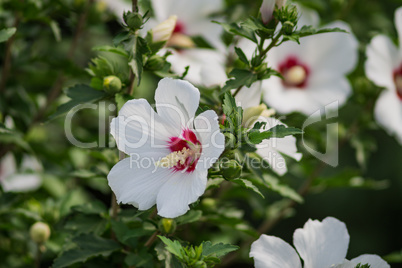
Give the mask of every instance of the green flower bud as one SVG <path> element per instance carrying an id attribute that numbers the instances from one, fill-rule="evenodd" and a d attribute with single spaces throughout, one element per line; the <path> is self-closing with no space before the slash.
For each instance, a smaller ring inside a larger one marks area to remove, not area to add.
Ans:
<path id="1" fill-rule="evenodd" d="M 104 91 L 110 94 L 114 94 L 120 91 L 122 87 L 122 85 L 121 80 L 117 77 L 112 75 L 110 76 L 104 77 L 103 83 Z"/>
<path id="2" fill-rule="evenodd" d="M 224 133 L 225 139 L 225 148 L 230 149 L 230 150 L 236 148 L 236 137 L 231 133 Z"/>
<path id="3" fill-rule="evenodd" d="M 163 68 L 165 64 L 165 59 L 157 55 L 152 55 L 147 61 L 145 67 L 151 70 L 159 70 Z"/>
<path id="4" fill-rule="evenodd" d="M 235 160 L 227 160 L 229 161 L 224 161 L 220 163 L 220 165 L 221 173 L 226 180 L 231 180 L 239 178 L 241 176 L 242 166 Z"/>
<path id="5" fill-rule="evenodd" d="M 292 22 L 288 21 L 286 21 L 283 25 L 283 27 L 282 25 L 285 34 L 290 34 L 292 33 L 295 26 Z"/>
<path id="6" fill-rule="evenodd" d="M 125 19 L 126 22 L 128 27 L 132 30 L 135 31 L 141 28 L 141 27 L 143 23 L 143 19 L 141 15 L 137 13 L 131 13 L 127 15 Z"/>
<path id="7" fill-rule="evenodd" d="M 174 219 L 167 218 L 163 218 L 159 221 L 158 226 L 159 230 L 164 234 L 172 234 L 175 232 L 176 228 L 176 223 Z"/>
<path id="8" fill-rule="evenodd" d="M 203 198 L 201 202 L 202 206 L 207 209 L 210 210 L 212 210 L 216 208 L 216 200 L 212 198 Z"/>
<path id="9" fill-rule="evenodd" d="M 51 232 L 49 226 L 45 223 L 41 222 L 37 222 L 31 226 L 30 231 L 30 236 L 33 241 L 39 244 L 41 244 L 45 242 L 49 239 Z"/>

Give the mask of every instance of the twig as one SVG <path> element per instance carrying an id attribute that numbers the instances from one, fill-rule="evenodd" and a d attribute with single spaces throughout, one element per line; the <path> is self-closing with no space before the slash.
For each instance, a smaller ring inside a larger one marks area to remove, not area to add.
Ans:
<path id="1" fill-rule="evenodd" d="M 132 0 L 132 12 L 138 12 L 138 0 Z"/>
<path id="2" fill-rule="evenodd" d="M 146 247 L 150 247 L 156 239 L 158 234 L 159 234 L 159 231 L 155 231 L 147 241 L 144 245 Z"/>
<path id="3" fill-rule="evenodd" d="M 14 33 L 14 35 L 10 37 L 6 43 L 6 49 L 4 62 L 0 83 L 0 92 L 4 91 L 6 87 L 6 83 L 8 79 L 10 71 L 11 63 L 11 51 L 12 45 L 15 39 L 16 33 Z M 19 16 L 16 16 L 14 22 L 13 27 L 17 28 L 19 24 L 20 21 Z"/>

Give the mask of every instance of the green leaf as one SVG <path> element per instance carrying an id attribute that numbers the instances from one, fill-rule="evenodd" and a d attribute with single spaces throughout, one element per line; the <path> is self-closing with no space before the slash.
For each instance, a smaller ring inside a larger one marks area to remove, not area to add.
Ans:
<path id="1" fill-rule="evenodd" d="M 76 212 L 87 214 L 101 214 L 107 212 L 107 209 L 103 203 L 99 201 L 95 200 L 94 200 L 89 203 L 81 204 L 83 205 L 73 206 L 71 209 Z"/>
<path id="2" fill-rule="evenodd" d="M 163 236 L 158 236 L 166 246 L 166 250 L 167 250 L 174 255 L 180 259 L 183 259 L 184 256 L 183 255 L 184 251 L 182 245 L 176 240 L 173 241 Z"/>
<path id="3" fill-rule="evenodd" d="M 289 135 L 303 134 L 303 131 L 299 129 L 291 127 L 287 127 L 283 125 L 278 125 L 266 131 L 261 131 L 255 127 L 256 125 L 248 132 L 248 141 L 252 143 L 253 144 L 257 144 L 261 143 L 264 139 L 275 138 L 283 138 Z"/>
<path id="4" fill-rule="evenodd" d="M 383 259 L 390 263 L 402 263 L 402 248 L 400 251 L 396 251 L 383 257 Z"/>
<path id="5" fill-rule="evenodd" d="M 64 229 L 72 231 L 72 233 L 77 234 L 85 233 L 87 234 L 92 233 L 98 235 L 100 235 L 104 233 L 108 224 L 107 220 L 97 215 L 93 214 L 81 214 L 75 213 L 77 214 L 70 216 L 68 222 L 64 225 Z"/>
<path id="6" fill-rule="evenodd" d="M 116 242 L 112 240 L 103 238 L 92 234 L 83 234 L 73 238 L 74 247 L 66 251 L 62 252 L 60 256 L 55 259 L 52 268 L 58 268 L 67 267 L 74 264 L 87 261 L 90 258 L 101 255 L 104 256 L 108 256 L 113 252 L 120 249 L 120 245 Z"/>
<path id="7" fill-rule="evenodd" d="M 330 28 L 316 29 L 312 26 L 310 25 L 304 25 L 301 29 L 294 32 L 295 35 L 296 33 L 299 37 L 303 37 L 317 34 L 334 32 L 347 33 L 349 33 L 345 30 L 337 27 L 335 28 Z"/>
<path id="8" fill-rule="evenodd" d="M 232 34 L 244 37 L 248 39 L 257 44 L 259 42 L 258 41 L 254 32 L 254 31 L 248 28 L 245 28 L 240 26 L 235 23 L 226 23 L 214 21 L 213 22 L 218 24 L 221 25 L 224 29 L 226 31 L 231 34 Z"/>
<path id="9" fill-rule="evenodd" d="M 149 236 L 155 231 L 153 230 L 144 229 L 142 223 L 140 223 L 136 226 L 134 228 L 132 227 L 129 228 L 125 223 L 118 221 L 114 221 L 113 219 L 112 224 L 112 228 L 116 235 L 118 240 L 122 243 L 127 244 L 129 239 L 134 238 L 136 238 L 144 236 Z"/>
<path id="10" fill-rule="evenodd" d="M 10 27 L 12 28 L 8 28 L 0 30 L 0 43 L 3 42 L 7 41 L 10 37 L 14 35 L 16 31 L 16 28 L 14 27 Z"/>
<path id="11" fill-rule="evenodd" d="M 200 210 L 191 210 L 186 213 L 186 214 L 179 217 L 175 219 L 175 220 L 178 226 L 179 225 L 186 224 L 198 221 L 201 217 L 202 215 L 202 211 Z"/>
<path id="12" fill-rule="evenodd" d="M 299 203 L 303 203 L 304 202 L 302 196 L 301 196 L 293 189 L 286 185 L 282 184 L 279 183 L 279 179 L 275 177 L 271 176 L 267 174 L 263 174 L 264 183 L 265 182 L 267 187 L 273 191 L 274 191 L 285 197 L 289 198 Z"/>
<path id="13" fill-rule="evenodd" d="M 126 256 L 124 261 L 127 266 L 132 267 L 138 267 L 151 268 L 155 267 L 153 261 L 153 255 L 147 252 L 146 248 L 142 248 L 139 253 L 130 253 Z"/>
<path id="14" fill-rule="evenodd" d="M 238 88 L 243 86 L 250 87 L 258 78 L 257 74 L 251 71 L 252 70 L 238 69 L 233 69 L 230 73 L 229 75 L 234 77 L 233 79 L 227 80 L 225 85 L 222 89 L 223 93 L 231 89 L 233 89 Z"/>
<path id="15" fill-rule="evenodd" d="M 238 56 L 240 60 L 248 66 L 250 65 L 250 64 L 246 56 L 242 50 L 240 48 L 236 47 L 235 46 L 235 51 Z"/>
<path id="16" fill-rule="evenodd" d="M 141 77 L 143 69 L 143 55 L 150 52 L 150 49 L 145 39 L 141 37 L 137 36 L 135 36 L 133 40 L 132 51 L 131 50 L 132 55 L 131 56 L 128 64 L 136 77 L 137 81 L 137 85 L 139 85 L 141 81 Z"/>
<path id="17" fill-rule="evenodd" d="M 126 102 L 133 99 L 133 96 L 130 95 L 125 93 L 117 93 L 115 96 L 115 100 L 117 105 L 118 111 L 121 109 Z"/>
<path id="18" fill-rule="evenodd" d="M 59 25 L 56 21 L 52 20 L 51 20 L 49 24 L 51 28 L 54 35 L 56 41 L 59 42 L 61 41 L 61 31 Z"/>
<path id="19" fill-rule="evenodd" d="M 209 241 L 206 241 L 202 243 L 202 255 L 206 256 L 210 256 L 212 255 L 218 257 L 224 256 L 225 255 L 230 252 L 235 251 L 239 249 L 239 247 L 234 245 L 220 243 L 212 245 L 213 244 Z"/>
<path id="20" fill-rule="evenodd" d="M 129 58 L 129 54 L 122 48 L 120 47 L 115 47 L 104 45 L 102 46 L 97 46 L 93 48 L 94 51 L 98 51 L 109 52 L 128 58 Z"/>
<path id="21" fill-rule="evenodd" d="M 96 90 L 86 85 L 82 84 L 78 84 L 67 89 L 65 94 L 72 99 L 70 101 L 61 105 L 57 108 L 56 112 L 49 117 L 49 121 L 64 114 L 71 110 L 73 108 L 80 104 L 86 103 L 90 103 L 98 101 L 106 97 L 107 95 L 105 92 Z"/>
<path id="22" fill-rule="evenodd" d="M 265 198 L 264 196 L 254 184 L 250 181 L 246 179 L 236 179 L 231 181 L 243 187 L 251 190 L 258 194 L 263 198 Z"/>

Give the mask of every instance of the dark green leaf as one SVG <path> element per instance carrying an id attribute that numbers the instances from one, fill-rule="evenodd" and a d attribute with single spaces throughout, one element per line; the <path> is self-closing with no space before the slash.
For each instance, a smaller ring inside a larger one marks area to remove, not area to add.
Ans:
<path id="1" fill-rule="evenodd" d="M 246 56 L 242 50 L 240 48 L 236 47 L 235 46 L 235 51 L 238 56 L 240 60 L 248 66 L 250 65 L 250 64 Z"/>
<path id="2" fill-rule="evenodd" d="M 273 191 L 274 191 L 285 197 L 289 198 L 299 203 L 303 203 L 304 202 L 302 197 L 293 189 L 286 185 L 282 184 L 279 183 L 279 179 L 275 177 L 266 174 L 263 175 L 264 182 L 265 182 L 267 187 Z"/>
<path id="3" fill-rule="evenodd" d="M 214 255 L 212 256 L 220 257 L 225 255 L 228 253 L 239 249 L 239 247 L 234 245 L 220 243 L 212 245 L 213 244 L 209 241 L 206 241 L 202 243 L 202 247 L 203 251 L 202 250 L 202 255 L 207 256 Z"/>
<path id="4" fill-rule="evenodd" d="M 231 181 L 243 187 L 251 190 L 258 194 L 263 198 L 265 198 L 264 196 L 254 184 L 250 181 L 246 179 L 236 179 Z"/>
<path id="5" fill-rule="evenodd" d="M 244 37 L 250 40 L 255 43 L 258 43 L 258 41 L 255 34 L 253 30 L 239 26 L 235 23 L 226 23 L 214 21 L 213 22 L 221 25 L 224 29 L 226 31 L 231 34 L 233 34 Z"/>
<path id="6" fill-rule="evenodd" d="M 67 89 L 65 94 L 72 99 L 70 101 L 58 107 L 55 113 L 50 116 L 49 120 L 53 119 L 66 113 L 76 106 L 80 104 L 86 103 L 90 103 L 101 100 L 107 96 L 106 92 L 96 90 L 86 85 L 80 84 L 74 86 Z"/>
<path id="7" fill-rule="evenodd" d="M 61 255 L 55 259 L 52 268 L 58 268 L 67 267 L 76 263 L 83 262 L 87 261 L 89 258 L 101 255 L 106 256 L 110 255 L 114 251 L 120 249 L 120 246 L 117 242 L 90 234 L 83 234 L 73 238 L 73 242 L 75 245 L 75 247 L 61 253 Z"/>
<path id="8" fill-rule="evenodd" d="M 225 92 L 231 89 L 233 89 L 238 88 L 243 86 L 250 87 L 258 78 L 257 74 L 249 70 L 241 69 L 233 69 L 230 73 L 229 75 L 235 77 L 232 79 L 228 80 L 222 90 L 222 92 Z"/>
<path id="9" fill-rule="evenodd" d="M 201 217 L 202 215 L 202 211 L 200 210 L 191 210 L 186 213 L 186 214 L 179 217 L 175 219 L 175 220 L 178 226 L 179 225 L 186 224 L 198 221 Z"/>
<path id="10" fill-rule="evenodd" d="M 119 47 L 114 47 L 105 45 L 103 46 L 98 46 L 93 48 L 93 50 L 97 51 L 101 51 L 114 53 L 121 56 L 128 58 L 129 56 L 129 55 L 123 48 Z"/>

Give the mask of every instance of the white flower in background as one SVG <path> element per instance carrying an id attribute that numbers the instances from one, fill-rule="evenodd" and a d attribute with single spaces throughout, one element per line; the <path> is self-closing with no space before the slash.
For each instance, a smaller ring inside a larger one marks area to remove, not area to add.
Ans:
<path id="1" fill-rule="evenodd" d="M 271 107 L 279 112 L 284 114 L 296 111 L 309 115 L 328 104 L 337 101 L 339 105 L 343 105 L 351 92 L 351 87 L 348 80 L 345 76 L 354 69 L 357 63 L 358 47 L 358 43 L 347 24 L 343 22 L 335 22 L 325 26 L 326 28 L 337 27 L 344 29 L 350 33 L 326 33 L 300 38 L 300 45 L 294 42 L 288 41 L 269 51 L 267 59 L 268 65 L 282 74 L 284 80 L 275 76 L 263 81 L 262 85 L 263 95 L 263 100 Z M 317 26 L 318 22 L 318 16 L 316 12 L 303 8 L 298 8 L 301 14 L 297 27 L 300 28 L 304 25 L 310 25 Z M 241 47 L 249 58 L 255 49 L 255 44 L 247 40 L 242 40 L 239 46 Z"/>
<path id="2" fill-rule="evenodd" d="M 217 114 L 211 110 L 206 111 L 194 118 L 197 109 L 199 105 L 200 94 L 197 88 L 186 81 L 164 78 L 159 83 L 155 93 L 156 113 L 146 100 L 140 99 L 128 101 L 119 112 L 119 116 L 111 121 L 111 133 L 116 140 L 118 148 L 131 156 L 119 162 L 113 167 L 108 176 L 109 183 L 119 202 L 133 205 L 141 210 L 147 210 L 156 204 L 160 216 L 167 218 L 173 218 L 182 215 L 189 209 L 189 205 L 197 200 L 204 192 L 206 187 L 208 170 L 224 150 L 224 135 L 220 133 Z"/>
<path id="3" fill-rule="evenodd" d="M 97 2 L 102 4 L 102 3 L 106 4 L 107 7 L 122 23 L 123 19 L 123 13 L 128 11 L 132 11 L 132 6 L 131 1 L 119 0 L 101 0 Z"/>
<path id="4" fill-rule="evenodd" d="M 367 77 L 377 85 L 385 88 L 378 99 L 375 106 L 375 117 L 377 121 L 383 128 L 387 130 L 390 135 L 395 135 L 401 145 L 402 143 L 402 7 L 395 10 L 395 25 L 397 29 L 399 40 L 399 48 L 397 48 L 391 40 L 387 36 L 379 35 L 373 38 L 367 48 L 367 60 L 365 64 L 365 70 Z"/>
<path id="5" fill-rule="evenodd" d="M 268 55 L 267 60 L 270 66 L 281 73 L 284 79 L 274 76 L 269 79 L 264 81 L 262 86 L 264 95 L 263 99 L 267 104 L 281 113 L 288 113 L 296 111 L 309 115 L 321 108 L 336 101 L 341 105 L 345 103 L 351 92 L 351 87 L 348 80 L 345 76 L 354 69 L 357 63 L 358 43 L 347 24 L 342 22 L 334 22 L 324 27 L 338 27 L 346 30 L 350 33 L 326 33 L 300 38 L 300 45 L 294 42 L 287 42 L 271 50 Z M 297 26 L 301 27 L 300 22 Z"/>
<path id="6" fill-rule="evenodd" d="M 220 38 L 223 28 L 219 25 L 211 22 L 210 15 L 221 10 L 223 1 L 217 0 L 209 0 L 205 1 L 193 0 L 153 0 L 151 1 L 154 12 L 155 19 L 151 19 L 144 25 L 146 31 L 151 29 L 155 34 L 155 28 L 172 18 L 173 15 L 176 19 L 176 24 L 170 37 L 167 42 L 167 46 L 172 54 L 166 58 L 172 65 L 172 70 L 178 74 L 184 73 L 187 66 L 191 66 L 185 79 L 194 84 L 207 86 L 222 85 L 226 80 L 224 46 Z M 212 49 L 197 48 L 190 37 L 201 36 L 212 46 L 220 50 L 220 52 Z"/>
<path id="7" fill-rule="evenodd" d="M 7 153 L 2 159 L 0 163 L 0 183 L 2 187 L 5 192 L 25 192 L 32 191 L 38 189 L 41 185 L 42 181 L 41 177 L 38 173 L 43 169 L 41 165 L 36 158 L 26 155 L 23 156 L 21 164 L 18 169 L 13 153 Z"/>
<path id="8" fill-rule="evenodd" d="M 296 229 L 293 236 L 293 243 L 296 250 L 286 242 L 279 238 L 274 236 L 263 235 L 251 245 L 250 257 L 254 258 L 255 268 L 302 268 L 300 257 L 304 262 L 304 268 L 353 268 L 358 264 L 370 264 L 372 268 L 389 268 L 390 266 L 377 255 L 362 255 L 349 261 L 345 259 L 349 243 L 349 235 L 346 227 L 344 223 L 332 217 L 328 217 L 321 221 L 308 219 L 303 228 Z"/>
<path id="9" fill-rule="evenodd" d="M 257 82 L 252 84 L 250 88 L 244 88 L 237 94 L 235 98 L 238 103 L 243 109 L 243 125 L 248 128 L 252 128 L 255 122 L 266 122 L 265 130 L 267 130 L 278 125 L 285 125 L 279 120 L 271 117 L 276 111 L 266 108 L 265 104 L 260 104 L 261 100 L 261 82 Z M 302 154 L 297 152 L 296 139 L 294 136 L 287 136 L 283 138 L 278 138 L 264 139 L 261 143 L 256 145 L 257 150 L 256 153 L 260 155 L 265 161 L 267 161 L 274 172 L 280 175 L 284 175 L 287 171 L 287 167 L 285 159 L 282 155 L 286 155 L 298 161 L 302 158 Z M 260 130 L 264 132 L 264 129 Z"/>

